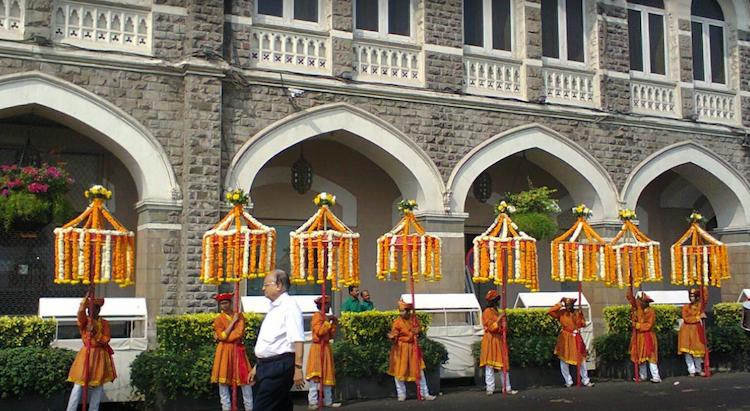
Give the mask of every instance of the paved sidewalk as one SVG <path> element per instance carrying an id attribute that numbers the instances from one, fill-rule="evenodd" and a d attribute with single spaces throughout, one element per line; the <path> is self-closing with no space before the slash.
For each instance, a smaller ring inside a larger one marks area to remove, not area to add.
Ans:
<path id="1" fill-rule="evenodd" d="M 427 402 L 419 402 L 413 399 L 402 402 L 391 399 L 353 402 L 345 403 L 342 409 L 351 410 L 438 410 L 452 411 L 501 409 L 506 410 L 595 410 L 599 411 L 622 410 L 634 411 L 703 410 L 750 410 L 750 373 L 721 373 L 710 378 L 690 377 L 670 378 L 659 384 L 647 382 L 638 383 L 618 381 L 597 383 L 594 388 L 538 388 L 520 392 L 516 395 L 503 397 L 501 393 L 488 397 L 481 388 L 471 387 L 453 387 L 445 389 L 435 401 Z M 295 399 L 295 411 L 306 410 L 305 399 L 298 394 Z"/>

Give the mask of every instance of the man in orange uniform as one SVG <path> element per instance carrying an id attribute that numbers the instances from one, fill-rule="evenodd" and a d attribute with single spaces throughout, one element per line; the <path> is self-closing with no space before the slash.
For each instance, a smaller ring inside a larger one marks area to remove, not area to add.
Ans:
<path id="1" fill-rule="evenodd" d="M 417 351 L 416 340 L 420 332 L 420 326 L 413 321 L 413 305 L 400 300 L 398 304 L 399 310 L 399 316 L 394 321 L 388 337 L 393 343 L 390 353 L 388 374 L 393 376 L 396 387 L 398 401 L 406 401 L 406 381 L 416 381 L 418 373 L 420 377 L 419 389 L 423 399 L 430 401 L 437 398 L 429 393 L 424 372 L 425 365 L 420 357 L 418 366 L 416 358 Z"/>
<path id="2" fill-rule="evenodd" d="M 221 311 L 213 323 L 215 339 L 218 341 L 211 375 L 211 383 L 218 383 L 220 400 L 222 411 L 229 411 L 232 407 L 230 387 L 234 384 L 241 387 L 244 402 L 245 410 L 249 411 L 253 410 L 253 399 L 252 388 L 249 384 L 249 374 L 250 366 L 242 340 L 244 333 L 245 322 L 241 313 L 234 313 L 232 306 L 233 293 L 222 293 L 214 297 L 218 304 Z"/>
<path id="3" fill-rule="evenodd" d="M 573 385 L 573 380 L 570 373 L 569 365 L 576 365 L 579 371 L 581 378 L 581 383 L 587 387 L 592 387 L 595 385 L 590 380 L 587 373 L 586 362 L 587 352 L 586 347 L 580 334 L 580 328 L 585 327 L 585 320 L 582 311 L 574 306 L 577 299 L 565 297 L 558 303 L 549 309 L 548 314 L 559 321 L 561 325 L 561 331 L 558 337 L 554 352 L 558 357 L 560 361 L 560 370 L 565 382 L 565 386 L 569 387 Z"/>
<path id="4" fill-rule="evenodd" d="M 683 322 L 680 328 L 678 336 L 678 354 L 684 354 L 689 374 L 692 378 L 697 372 L 703 377 L 705 374 L 702 368 L 706 348 L 704 327 L 702 321 L 705 317 L 704 311 L 707 302 L 705 298 L 705 293 L 695 288 L 689 289 L 690 304 L 687 304 L 682 307 L 682 316 Z"/>
<path id="5" fill-rule="evenodd" d="M 630 290 L 625 295 L 633 308 L 633 312 L 631 318 L 635 331 L 632 336 L 630 345 L 631 351 L 631 361 L 639 365 L 639 375 L 641 380 L 647 380 L 647 362 L 652 376 L 650 381 L 654 383 L 661 383 L 658 368 L 658 349 L 656 336 L 653 330 L 655 322 L 655 312 L 649 305 L 653 301 L 646 293 L 642 292 L 640 296 L 636 299 Z"/>
<path id="6" fill-rule="evenodd" d="M 89 297 L 85 297 L 81 302 L 77 314 L 77 323 L 84 345 L 78 353 L 70 369 L 68 380 L 75 384 L 72 390 L 67 407 L 67 411 L 75 411 L 78 407 L 84 385 L 89 387 L 88 406 L 89 411 L 98 411 L 104 384 L 115 380 L 116 373 L 112 357 L 113 352 L 109 344 L 111 338 L 110 327 L 108 321 L 100 318 L 99 313 L 104 302 L 104 298 L 94 298 L 93 303 L 92 320 L 88 317 L 89 305 Z M 85 362 L 88 354 L 88 376 L 85 371 Z"/>
<path id="7" fill-rule="evenodd" d="M 331 346 L 331 341 L 336 333 L 337 321 L 336 317 L 332 315 L 325 316 L 319 311 L 313 314 L 311 323 L 313 343 L 309 351 L 305 379 L 309 382 L 308 401 L 308 409 L 317 409 L 319 402 L 319 391 L 321 380 L 323 385 L 323 404 L 327 407 L 339 407 L 341 403 L 333 403 L 332 396 L 332 389 L 335 384 L 335 371 Z M 322 301 L 322 297 L 319 297 L 314 300 L 318 310 L 321 310 Z M 327 313 L 330 307 L 330 300 L 327 299 L 323 311 Z M 324 366 L 321 371 L 321 346 L 323 346 L 323 362 Z"/>
<path id="8" fill-rule="evenodd" d="M 485 374 L 486 392 L 487 395 L 492 395 L 495 389 L 495 372 L 500 371 L 500 380 L 507 393 L 514 395 L 519 391 L 511 389 L 509 374 L 509 366 L 508 353 L 503 344 L 502 338 L 503 330 L 508 328 L 505 316 L 498 311 L 498 305 L 501 298 L 498 294 L 496 290 L 489 290 L 486 295 L 487 306 L 483 312 L 482 318 L 484 333 L 481 344 L 480 359 L 480 367 L 484 367 Z"/>

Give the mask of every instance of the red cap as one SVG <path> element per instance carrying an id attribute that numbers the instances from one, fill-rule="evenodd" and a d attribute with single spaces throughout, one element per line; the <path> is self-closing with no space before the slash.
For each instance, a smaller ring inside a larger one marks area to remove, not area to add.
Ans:
<path id="1" fill-rule="evenodd" d="M 486 293 L 485 299 L 487 302 L 491 302 L 495 300 L 500 298 L 500 297 L 496 290 L 492 289 Z"/>
<path id="2" fill-rule="evenodd" d="M 650 303 L 654 302 L 654 300 L 644 292 L 641 292 L 639 299 L 646 302 Z"/>
<path id="3" fill-rule="evenodd" d="M 400 300 L 399 299 L 398 304 L 399 311 L 412 310 L 413 308 L 413 304 L 405 302 L 406 301 Z"/>
<path id="4" fill-rule="evenodd" d="M 218 302 L 220 302 L 226 300 L 231 300 L 233 297 L 233 293 L 222 293 L 215 295 L 213 298 Z"/>

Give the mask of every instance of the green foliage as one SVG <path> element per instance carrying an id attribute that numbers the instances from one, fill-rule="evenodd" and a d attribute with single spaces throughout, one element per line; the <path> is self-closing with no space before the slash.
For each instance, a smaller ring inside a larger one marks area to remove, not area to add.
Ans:
<path id="1" fill-rule="evenodd" d="M 603 311 L 604 318 L 607 328 L 607 332 L 611 334 L 622 333 L 630 333 L 632 325 L 630 317 L 631 313 L 631 309 L 629 305 L 616 305 L 605 307 Z M 677 320 L 681 317 L 681 312 L 679 307 L 664 305 L 652 305 L 650 309 L 654 309 L 656 316 L 654 328 L 656 333 L 659 334 L 670 330 L 674 330 L 677 324 Z"/>
<path id="2" fill-rule="evenodd" d="M 196 350 L 206 346 L 211 346 L 215 344 L 213 322 L 218 314 L 214 313 L 200 313 L 157 317 L 157 339 L 160 349 L 173 352 Z M 254 346 L 262 320 L 262 316 L 252 313 L 244 313 L 245 329 L 244 342 L 246 346 Z"/>
<path id="3" fill-rule="evenodd" d="M 399 314 L 398 311 L 393 310 L 391 311 L 370 311 L 358 313 L 352 312 L 344 312 L 339 319 L 340 333 L 346 341 L 355 344 L 364 344 L 383 340 L 390 330 L 393 322 Z M 428 313 L 417 312 L 418 317 L 423 335 L 431 323 L 431 317 Z"/>
<path id="4" fill-rule="evenodd" d="M 343 313 L 339 319 L 339 338 L 334 342 L 333 347 L 337 375 L 364 377 L 377 375 L 386 373 L 388 368 L 388 357 L 392 344 L 386 337 L 391 328 L 393 321 L 398 315 L 398 311 L 368 311 L 360 313 L 349 312 Z M 447 351 L 443 345 L 424 337 L 420 337 L 420 345 L 426 368 L 431 370 L 446 362 L 448 358 Z M 417 312 L 422 332 L 425 335 L 431 322 L 430 314 Z"/>
<path id="5" fill-rule="evenodd" d="M 137 356 L 131 366 L 131 383 L 136 393 L 144 395 L 149 409 L 161 398 L 175 399 L 179 394 L 192 398 L 210 397 L 214 392 L 210 379 L 215 349 L 214 345 L 206 345 L 186 351 L 172 351 L 161 349 L 147 351 Z"/>
<path id="6" fill-rule="evenodd" d="M 718 327 L 726 327 L 739 326 L 742 318 L 742 303 L 718 303 L 713 306 L 714 324 Z"/>
<path id="7" fill-rule="evenodd" d="M 552 195 L 558 190 L 549 188 L 545 186 L 536 188 L 535 189 L 532 185 L 530 180 L 528 190 L 513 194 L 507 193 L 506 195 L 509 204 L 513 205 L 516 209 L 518 214 L 525 213 L 539 213 L 549 215 L 559 213 L 560 209 L 557 200 L 552 198 Z"/>
<path id="8" fill-rule="evenodd" d="M 551 239 L 558 232 L 559 228 L 556 220 L 552 218 L 549 214 L 535 212 L 515 213 L 512 218 L 520 230 L 540 241 Z"/>
<path id="9" fill-rule="evenodd" d="M 56 325 L 54 320 L 49 319 L 45 320 L 35 316 L 21 317 L 16 317 L 2 316 L 0 319 L 0 349 L 23 347 L 48 347 L 55 336 Z"/>
<path id="10" fill-rule="evenodd" d="M 724 354 L 740 359 L 750 360 L 750 334 L 741 328 L 742 306 L 740 303 L 720 303 L 714 305 L 713 309 L 714 319 L 714 325 L 707 330 L 708 336 L 709 346 L 712 352 Z"/>
<path id="11" fill-rule="evenodd" d="M 631 334 L 619 332 L 621 333 L 606 334 L 595 337 L 593 344 L 598 360 L 605 363 L 612 362 L 619 362 L 628 359 L 629 357 Z"/>
<path id="12" fill-rule="evenodd" d="M 47 397 L 60 390 L 65 389 L 68 372 L 75 357 L 76 353 L 69 350 L 54 348 L 28 347 L 14 348 L 0 349 L 0 398 L 20 398 L 31 395 L 41 395 Z"/>
<path id="13" fill-rule="evenodd" d="M 15 192 L 5 196 L 0 196 L 0 223 L 3 229 L 7 231 L 16 223 L 38 223 L 42 224 L 49 222 L 50 214 L 50 202 L 43 198 L 34 194 L 26 192 Z"/>

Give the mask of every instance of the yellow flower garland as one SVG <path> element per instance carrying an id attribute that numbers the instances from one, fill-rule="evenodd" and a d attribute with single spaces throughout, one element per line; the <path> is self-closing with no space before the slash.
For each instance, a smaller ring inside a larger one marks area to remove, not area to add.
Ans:
<path id="1" fill-rule="evenodd" d="M 720 287 L 722 281 L 730 278 L 727 248 L 725 244 L 717 240 L 698 225 L 698 219 L 694 219 L 689 228 L 670 249 L 670 255 L 672 263 L 671 283 L 677 285 L 691 286 L 695 285 Z"/>
<path id="2" fill-rule="evenodd" d="M 635 213 L 630 210 L 620 210 L 620 216 L 623 221 L 623 226 L 616 236 L 610 241 L 608 251 L 608 264 L 605 279 L 605 285 L 623 288 L 631 285 L 631 278 L 633 287 L 637 287 L 643 282 L 662 282 L 660 244 L 650 239 L 644 234 L 632 223 L 631 218 L 635 218 Z"/>
<path id="3" fill-rule="evenodd" d="M 603 281 L 606 277 L 606 273 L 610 257 L 607 243 L 596 233 L 586 221 L 584 216 L 579 216 L 571 228 L 551 242 L 552 279 L 556 281 Z"/>
<path id="4" fill-rule="evenodd" d="M 377 239 L 378 256 L 376 260 L 376 277 L 381 280 L 400 280 L 404 282 L 409 281 L 409 274 L 416 282 L 423 280 L 430 282 L 439 281 L 441 277 L 440 263 L 441 241 L 439 237 L 427 234 L 423 228 L 416 219 L 410 208 L 402 210 L 404 216 L 392 230 Z M 400 277 L 395 275 L 400 265 Z"/>

